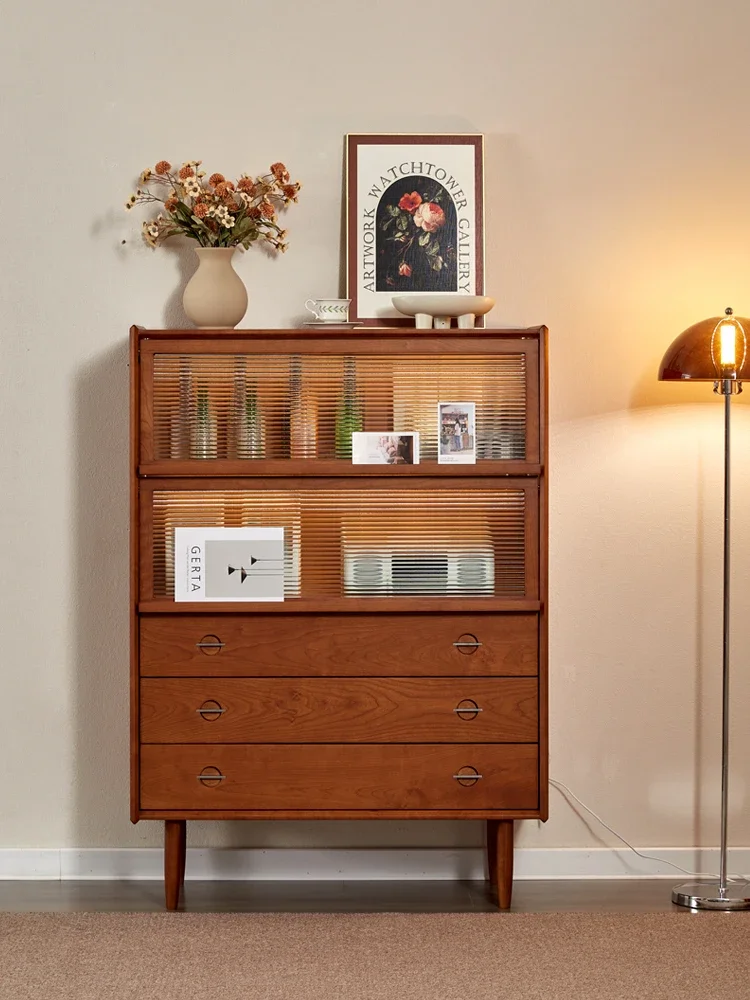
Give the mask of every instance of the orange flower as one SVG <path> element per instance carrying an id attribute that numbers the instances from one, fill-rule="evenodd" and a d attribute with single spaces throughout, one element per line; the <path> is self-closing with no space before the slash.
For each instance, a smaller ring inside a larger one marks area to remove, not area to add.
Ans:
<path id="1" fill-rule="evenodd" d="M 261 209 L 257 206 L 253 206 L 249 211 L 249 217 L 255 220 L 261 219 Z"/>
<path id="2" fill-rule="evenodd" d="M 275 211 L 273 206 L 268 202 L 262 202 L 260 206 L 260 213 L 263 218 L 267 220 L 271 220 L 275 218 Z"/>
<path id="3" fill-rule="evenodd" d="M 179 203 L 177 198 L 171 197 L 166 200 L 164 204 L 167 211 L 171 212 L 175 211 Z"/>
<path id="4" fill-rule="evenodd" d="M 255 191 L 255 184 L 251 177 L 241 177 L 237 186 L 239 191 L 253 195 Z"/>
<path id="5" fill-rule="evenodd" d="M 232 192 L 230 187 L 231 183 L 223 180 L 215 186 L 215 191 L 216 195 L 222 198 L 226 197 L 227 193 Z"/>
<path id="6" fill-rule="evenodd" d="M 398 203 L 400 209 L 413 213 L 422 202 L 422 197 L 417 192 L 413 192 L 410 194 L 404 194 Z"/>
<path id="7" fill-rule="evenodd" d="M 192 166 L 186 163 L 178 172 L 178 177 L 182 180 L 195 176 L 195 172 Z"/>
<path id="8" fill-rule="evenodd" d="M 283 163 L 278 162 L 271 165 L 270 171 L 279 182 L 287 182 L 290 178 L 289 172 Z"/>
<path id="9" fill-rule="evenodd" d="M 410 266 L 407 263 L 403 262 L 399 266 L 399 275 L 407 277 L 411 276 L 412 270 Z"/>
<path id="10" fill-rule="evenodd" d="M 215 187 L 226 180 L 221 173 L 216 172 L 210 176 L 209 180 L 209 184 L 213 187 Z"/>
<path id="11" fill-rule="evenodd" d="M 205 218 L 208 213 L 208 206 L 201 202 L 197 202 L 193 207 L 193 213 L 197 218 L 201 219 Z"/>
<path id="12" fill-rule="evenodd" d="M 299 188 L 299 184 L 292 184 L 290 185 L 284 185 L 282 189 L 285 198 L 289 201 L 297 201 L 297 195 Z"/>
<path id="13" fill-rule="evenodd" d="M 165 160 L 161 160 L 156 163 L 155 168 L 155 173 L 162 176 L 168 173 L 171 169 L 171 164 Z"/>

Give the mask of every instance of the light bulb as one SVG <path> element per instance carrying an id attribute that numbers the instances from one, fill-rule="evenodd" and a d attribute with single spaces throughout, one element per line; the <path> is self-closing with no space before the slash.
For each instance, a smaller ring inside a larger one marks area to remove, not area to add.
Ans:
<path id="1" fill-rule="evenodd" d="M 735 323 L 731 321 L 723 322 L 720 327 L 720 364 L 722 368 L 727 367 L 736 368 L 736 335 L 737 333 Z"/>

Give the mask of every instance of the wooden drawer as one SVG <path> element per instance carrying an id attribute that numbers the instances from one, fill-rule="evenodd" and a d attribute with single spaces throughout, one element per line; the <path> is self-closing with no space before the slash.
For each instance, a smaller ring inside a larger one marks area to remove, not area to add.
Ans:
<path id="1" fill-rule="evenodd" d="M 141 750 L 140 807 L 145 810 L 195 810 L 218 811 L 245 810 L 468 809 L 535 809 L 538 805 L 538 746 L 526 744 L 444 746 L 440 745 L 335 745 L 264 745 L 248 746 L 144 745 Z M 476 772 L 481 778 L 454 778 L 455 774 Z"/>
<path id="2" fill-rule="evenodd" d="M 454 679 L 384 678 L 332 679 L 328 678 L 274 679 L 219 678 L 211 679 L 175 678 L 144 678 L 141 683 L 141 741 L 145 743 L 361 743 L 449 743 L 538 742 L 537 680 L 529 678 Z"/>
<path id="3" fill-rule="evenodd" d="M 351 676 L 424 675 L 465 676 L 498 675 L 535 676 L 538 671 L 538 615 L 523 613 L 493 614 L 265 615 L 255 613 L 251 615 L 142 615 L 140 625 L 141 674 L 145 676 Z"/>

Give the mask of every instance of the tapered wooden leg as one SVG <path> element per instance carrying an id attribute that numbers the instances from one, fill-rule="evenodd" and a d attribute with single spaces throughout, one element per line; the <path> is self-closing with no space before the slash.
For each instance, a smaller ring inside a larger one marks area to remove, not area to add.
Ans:
<path id="1" fill-rule="evenodd" d="M 488 870 L 490 884 L 495 890 L 497 887 L 497 857 L 495 847 L 497 840 L 497 828 L 500 821 L 492 820 L 488 820 L 486 824 L 486 839 Z"/>
<path id="2" fill-rule="evenodd" d="M 165 825 L 164 871 L 166 909 L 171 910 L 177 909 L 184 872 L 186 843 L 186 821 L 168 820 Z"/>
<path id="3" fill-rule="evenodd" d="M 182 822 L 180 849 L 180 871 L 179 876 L 180 886 L 184 888 L 186 861 L 186 822 Z"/>
<path id="4" fill-rule="evenodd" d="M 513 880 L 513 833 L 514 825 L 512 820 L 488 820 L 487 825 L 487 841 L 489 876 L 491 884 L 497 890 L 498 904 L 499 909 L 509 909 L 511 904 Z"/>

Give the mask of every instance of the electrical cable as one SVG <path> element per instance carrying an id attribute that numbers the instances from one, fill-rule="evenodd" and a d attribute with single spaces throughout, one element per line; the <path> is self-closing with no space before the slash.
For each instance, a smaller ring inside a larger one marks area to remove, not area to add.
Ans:
<path id="1" fill-rule="evenodd" d="M 641 858 L 668 865 L 689 876 L 710 878 L 719 880 L 715 873 L 703 873 L 689 871 L 667 860 L 642 853 L 630 844 L 627 840 L 611 827 L 596 813 L 590 808 L 564 783 L 555 779 L 549 778 L 549 784 L 559 789 L 563 789 L 602 826 L 624 844 L 635 854 Z M 736 875 L 729 873 L 728 880 L 736 882 L 745 882 L 750 881 L 745 875 Z"/>

